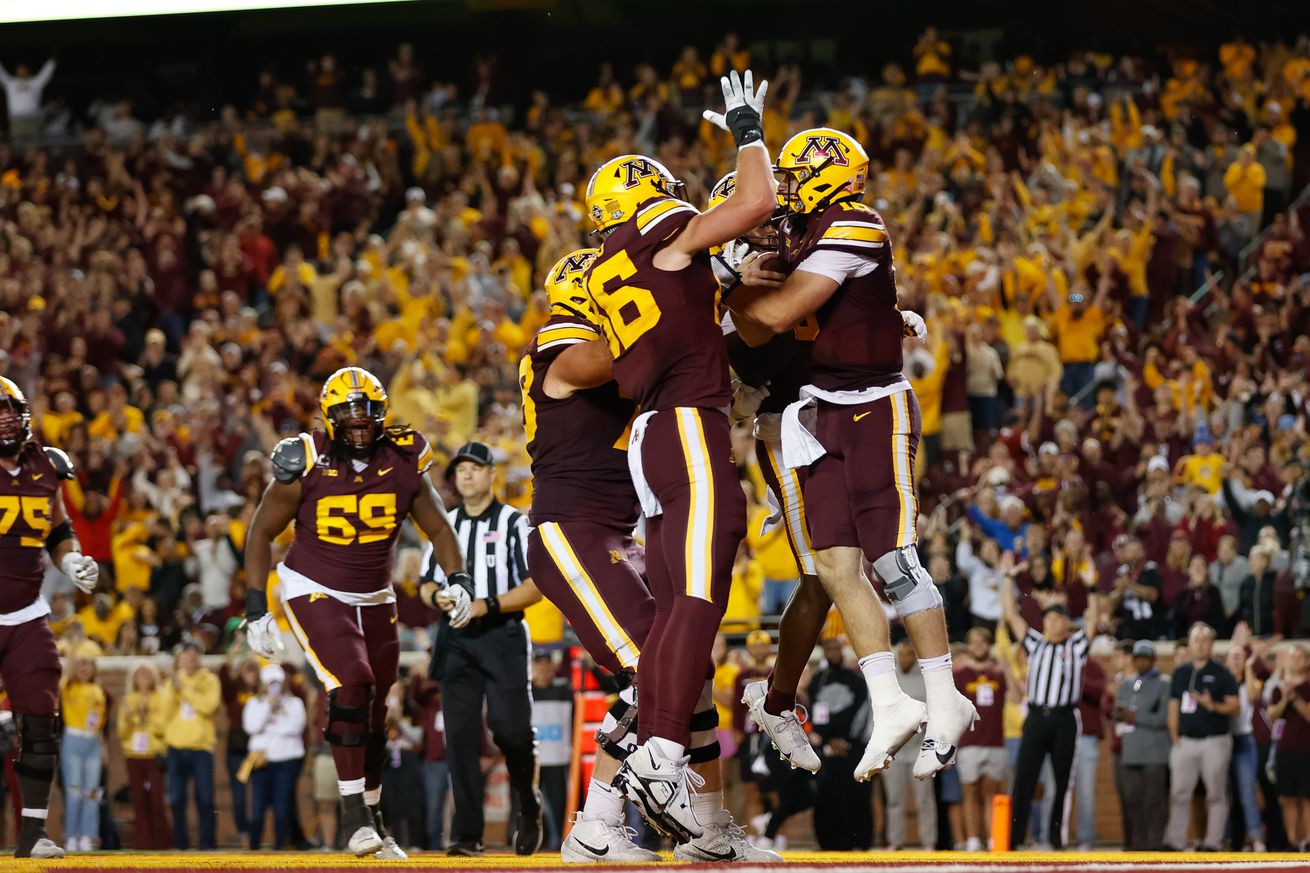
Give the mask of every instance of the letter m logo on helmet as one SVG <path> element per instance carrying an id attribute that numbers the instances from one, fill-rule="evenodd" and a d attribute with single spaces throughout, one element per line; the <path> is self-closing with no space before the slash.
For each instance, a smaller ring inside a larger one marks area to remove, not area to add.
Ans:
<path id="1" fill-rule="evenodd" d="M 836 166 L 845 167 L 849 165 L 849 160 L 846 147 L 836 136 L 816 134 L 809 136 L 796 160 L 796 164 L 810 164 L 817 163 L 816 158 L 820 159 L 827 158 Z"/>
<path id="2" fill-rule="evenodd" d="M 625 187 L 630 189 L 639 185 L 642 179 L 652 177 L 658 178 L 660 174 L 650 161 L 643 157 L 637 157 L 623 163 L 626 174 Z"/>

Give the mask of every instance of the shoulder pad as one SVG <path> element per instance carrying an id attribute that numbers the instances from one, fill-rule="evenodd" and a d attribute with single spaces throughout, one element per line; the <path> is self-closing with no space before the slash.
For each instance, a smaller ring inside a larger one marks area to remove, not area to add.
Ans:
<path id="1" fill-rule="evenodd" d="M 54 467 L 60 479 L 71 480 L 75 478 L 75 467 L 69 455 L 61 449 L 47 446 L 43 448 L 45 455 Z"/>
<path id="2" fill-rule="evenodd" d="M 314 460 L 308 435 L 302 434 L 295 437 L 289 437 L 282 440 L 277 444 L 271 454 L 271 459 L 274 477 L 278 482 L 289 484 L 298 480 L 313 466 Z"/>

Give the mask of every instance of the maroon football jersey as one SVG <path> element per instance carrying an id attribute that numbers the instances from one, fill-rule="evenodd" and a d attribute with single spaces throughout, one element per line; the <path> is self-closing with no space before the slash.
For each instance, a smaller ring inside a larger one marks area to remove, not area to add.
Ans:
<path id="1" fill-rule="evenodd" d="M 46 539 L 51 530 L 55 502 L 60 485 L 59 473 L 34 438 L 25 444 L 18 455 L 19 467 L 16 475 L 0 468 L 0 613 L 11 613 L 29 606 L 39 597 L 44 571 L 43 555 Z"/>
<path id="2" fill-rule="evenodd" d="M 637 401 L 644 413 L 680 407 L 728 408 L 732 400 L 727 357 L 715 311 L 718 286 L 708 252 L 698 252 L 687 267 L 674 273 L 656 268 L 651 261 L 658 251 L 687 227 L 688 222 L 699 213 L 691 205 L 667 196 L 645 202 L 633 217 L 609 234 L 587 274 L 587 284 L 615 359 L 614 374 L 623 395 Z"/>
<path id="3" fill-rule="evenodd" d="M 309 441 L 310 464 L 302 476 L 301 502 L 295 520 L 295 537 L 285 559 L 286 566 L 325 587 L 343 592 L 368 593 L 389 586 L 396 539 L 402 522 L 408 516 L 414 500 L 424 486 L 423 479 L 434 458 L 426 439 L 416 432 L 382 439 L 363 470 L 357 470 L 350 458 L 332 454 L 326 433 L 318 431 L 301 437 Z"/>
<path id="4" fill-rule="evenodd" d="M 545 375 L 554 359 L 569 346 L 601 338 L 595 326 L 581 317 L 553 315 L 538 332 L 518 365 L 528 452 L 532 460 L 533 493 L 530 523 L 581 521 L 613 526 L 628 533 L 636 524 L 640 510 L 627 462 L 627 430 L 636 409 L 635 403 L 621 396 L 616 382 L 575 393 L 564 400 L 549 397 L 544 390 Z"/>
<path id="5" fill-rule="evenodd" d="M 818 312 L 799 323 L 799 330 L 813 331 L 811 383 L 825 390 L 849 390 L 889 385 L 902 379 L 902 316 L 898 309 L 891 242 L 881 217 L 872 209 L 854 200 L 834 204 L 816 215 L 788 218 L 782 227 L 783 255 L 787 271 L 804 267 L 810 257 L 823 258 L 825 254 L 855 255 L 877 266 L 865 275 L 847 278 Z"/>
<path id="6" fill-rule="evenodd" d="M 958 690 L 973 702 L 980 718 L 974 729 L 963 736 L 959 742 L 960 746 L 1004 747 L 1004 724 L 1003 720 L 1006 688 L 1006 679 L 1001 669 L 994 665 L 987 665 L 981 671 L 971 666 L 962 667 L 954 673 Z"/>

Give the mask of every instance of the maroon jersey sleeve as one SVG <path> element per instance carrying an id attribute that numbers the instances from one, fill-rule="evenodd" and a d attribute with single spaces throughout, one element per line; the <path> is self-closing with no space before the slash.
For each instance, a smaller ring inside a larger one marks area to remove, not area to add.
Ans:
<path id="1" fill-rule="evenodd" d="M 324 433 L 313 433 L 314 461 L 302 477 L 301 503 L 296 518 L 295 537 L 286 559 L 287 566 L 325 587 L 346 592 L 366 593 L 388 587 L 398 532 L 422 486 L 425 473 L 432 462 L 432 451 L 426 439 L 415 431 L 389 432 L 362 468 L 350 458 L 333 453 Z"/>
<path id="2" fill-rule="evenodd" d="M 699 252 L 685 269 L 673 272 L 662 270 L 652 264 L 655 254 L 683 231 L 698 212 L 689 204 L 673 198 L 657 198 L 642 205 L 635 215 L 607 237 L 587 276 L 587 285 L 615 360 L 614 374 L 623 394 L 637 402 L 644 411 L 657 411 L 681 406 L 725 408 L 732 403 L 727 356 L 716 314 L 716 296 L 719 290 L 708 252 Z"/>
<path id="3" fill-rule="evenodd" d="M 0 613 L 11 613 L 29 606 L 39 597 L 44 570 L 43 550 L 51 529 L 55 502 L 60 483 L 59 473 L 36 440 L 31 440 L 20 450 L 18 471 L 11 473 L 0 469 Z"/>
<path id="4" fill-rule="evenodd" d="M 857 201 L 839 202 L 803 222 L 790 218 L 783 230 L 783 259 L 788 269 L 822 274 L 838 282 L 839 287 L 813 317 L 803 320 L 800 326 L 813 331 L 811 370 L 813 384 L 827 390 L 852 390 L 889 385 L 902 379 L 903 362 L 901 348 L 903 324 L 897 301 L 891 241 L 880 214 Z"/>
<path id="5" fill-rule="evenodd" d="M 613 382 L 560 399 L 550 398 L 544 391 L 545 376 L 552 362 L 569 346 L 601 338 L 596 327 L 580 317 L 553 316 L 540 330 L 520 363 L 519 372 L 527 446 L 532 463 L 533 482 L 532 525 L 548 522 L 583 521 L 610 525 L 627 532 L 635 526 L 640 511 L 628 468 L 626 452 L 628 429 L 636 408 L 634 403 L 620 395 L 618 385 Z"/>

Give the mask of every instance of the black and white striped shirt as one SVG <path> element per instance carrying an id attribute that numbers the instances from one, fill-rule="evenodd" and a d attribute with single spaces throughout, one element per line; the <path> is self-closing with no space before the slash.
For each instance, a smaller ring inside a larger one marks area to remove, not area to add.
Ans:
<path id="1" fill-rule="evenodd" d="M 1029 707 L 1065 707 L 1074 705 L 1081 699 L 1085 670 L 1091 645 L 1082 629 L 1061 643 L 1053 643 L 1031 627 L 1023 642 L 1028 655 L 1027 690 Z"/>
<path id="2" fill-rule="evenodd" d="M 529 528 L 527 516 L 495 499 L 482 514 L 470 517 L 461 505 L 447 512 L 450 522 L 464 553 L 466 571 L 472 576 L 475 588 L 473 598 L 484 598 L 491 594 L 502 596 L 528 579 L 527 546 Z M 431 580 L 438 574 L 433 546 L 428 543 L 423 558 L 423 580 Z"/>

